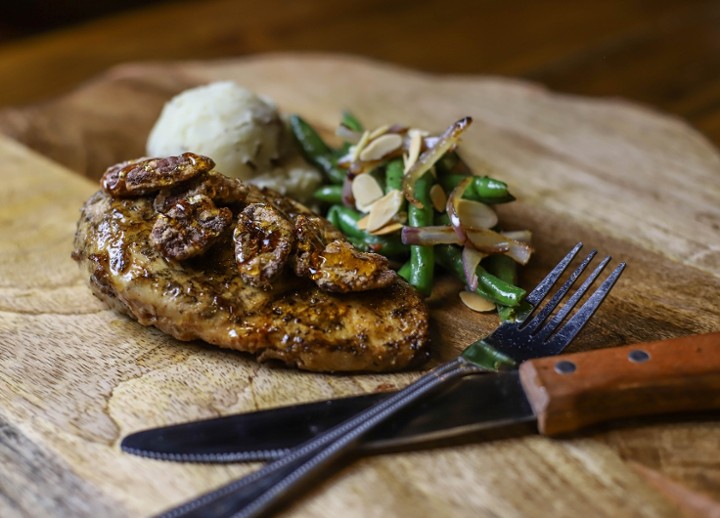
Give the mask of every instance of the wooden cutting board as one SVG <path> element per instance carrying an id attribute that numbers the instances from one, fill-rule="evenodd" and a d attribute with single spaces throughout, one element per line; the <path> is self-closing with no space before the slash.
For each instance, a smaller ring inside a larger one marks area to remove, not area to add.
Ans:
<path id="1" fill-rule="evenodd" d="M 462 143 L 463 156 L 479 172 L 489 172 L 508 182 L 519 200 L 501 211 L 508 226 L 532 229 L 537 253 L 521 279 L 529 288 L 578 240 L 629 263 L 627 272 L 599 313 L 571 347 L 578 350 L 720 330 L 720 153 L 683 122 L 622 101 L 579 98 L 553 94 L 535 85 L 500 78 L 432 76 L 343 56 L 276 55 L 208 63 L 140 64 L 117 68 L 52 103 L 0 111 L 0 240 L 0 515 L 134 516 L 155 513 L 257 468 L 249 465 L 183 465 L 136 458 L 119 452 L 119 440 L 135 429 L 401 385 L 419 376 L 419 372 L 381 375 L 323 376 L 254 363 L 250 357 L 195 343 L 180 343 L 108 310 L 92 297 L 78 268 L 69 257 L 78 207 L 97 187 L 97 179 L 108 164 L 142 155 L 146 136 L 163 103 L 185 87 L 226 78 L 274 99 L 284 111 L 299 113 L 322 128 L 334 129 L 343 108 L 353 110 L 368 126 L 399 122 L 438 131 L 464 114 L 476 120 Z M 341 471 L 287 511 L 288 516 L 674 516 L 678 505 L 699 507 L 720 499 L 720 423 L 715 415 L 608 428 L 563 441 L 527 436 L 363 459 Z M 453 356 L 468 342 L 498 325 L 494 316 L 473 314 L 456 301 L 456 284 L 447 281 L 429 302 L 435 331 L 435 362 Z"/>

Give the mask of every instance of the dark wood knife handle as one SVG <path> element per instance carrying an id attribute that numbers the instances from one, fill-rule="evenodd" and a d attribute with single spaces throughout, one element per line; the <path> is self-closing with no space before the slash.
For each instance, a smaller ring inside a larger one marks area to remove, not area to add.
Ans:
<path id="1" fill-rule="evenodd" d="M 519 369 L 524 390 L 538 418 L 538 426 L 541 433 L 547 435 L 558 435 L 576 431 L 596 423 L 631 417 L 720 409 L 720 332 L 691 336 L 539 359 L 524 362 Z"/>

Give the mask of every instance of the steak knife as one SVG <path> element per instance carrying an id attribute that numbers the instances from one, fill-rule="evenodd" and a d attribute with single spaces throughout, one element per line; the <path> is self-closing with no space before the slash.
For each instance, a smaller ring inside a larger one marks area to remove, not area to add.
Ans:
<path id="1" fill-rule="evenodd" d="M 492 374 L 482 374 L 466 377 L 425 403 L 410 408 L 364 438 L 362 448 L 367 451 L 389 450 L 431 445 L 451 439 L 470 438 L 499 430 L 503 433 L 536 431 L 548 435 L 561 435 L 604 422 L 626 418 L 720 409 L 720 332 L 525 361 L 518 370 Z M 179 424 L 136 432 L 124 438 L 120 446 L 125 452 L 156 459 L 189 462 L 229 462 L 270 460 L 282 456 L 286 451 L 385 397 L 387 392 L 308 403 Z"/>

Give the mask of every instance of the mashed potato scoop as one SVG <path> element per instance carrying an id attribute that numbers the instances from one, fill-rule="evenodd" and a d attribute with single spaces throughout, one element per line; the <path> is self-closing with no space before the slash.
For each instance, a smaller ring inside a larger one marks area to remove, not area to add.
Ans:
<path id="1" fill-rule="evenodd" d="M 273 102 L 250 91 L 231 81 L 220 81 L 189 89 L 179 94 L 166 103 L 147 140 L 147 155 L 152 156 L 168 156 L 191 152 L 211 157 L 217 165 L 217 169 L 228 176 L 248 181 L 262 187 L 268 187 L 303 202 L 309 201 L 313 192 L 322 182 L 321 174 L 302 159 L 289 134 L 285 123 Z"/>

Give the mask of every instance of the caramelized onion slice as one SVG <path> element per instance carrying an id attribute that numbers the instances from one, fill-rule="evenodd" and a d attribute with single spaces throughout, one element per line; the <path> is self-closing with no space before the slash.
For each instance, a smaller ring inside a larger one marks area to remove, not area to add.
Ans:
<path id="1" fill-rule="evenodd" d="M 416 227 L 404 226 L 401 231 L 401 239 L 404 244 L 411 245 L 428 245 L 451 244 L 462 244 L 463 242 L 451 226 L 443 225 L 445 226 L 434 226 Z"/>
<path id="2" fill-rule="evenodd" d="M 507 255 L 517 262 L 523 265 L 527 263 L 532 252 L 532 248 L 527 244 L 504 235 L 489 229 L 466 230 L 467 239 L 472 246 L 478 250 L 487 254 L 503 254 Z"/>
<path id="3" fill-rule="evenodd" d="M 501 233 L 505 236 L 511 239 L 530 245 L 532 241 L 532 234 L 530 230 L 515 230 L 513 231 L 502 231 Z"/>
<path id="4" fill-rule="evenodd" d="M 452 227 L 457 234 L 461 241 L 465 241 L 465 233 L 459 215 L 459 205 L 463 195 L 474 179 L 470 176 L 463 179 L 451 192 L 447 199 L 446 206 L 446 211 L 450 220 Z"/>
<path id="5" fill-rule="evenodd" d="M 478 286 L 477 268 L 483 258 L 487 256 L 487 254 L 480 251 L 471 246 L 464 246 L 462 252 L 462 260 L 463 268 L 466 280 L 466 284 L 469 291 L 475 291 Z"/>
<path id="6" fill-rule="evenodd" d="M 457 144 L 462 134 L 472 122 L 472 117 L 466 117 L 456 122 L 448 128 L 438 139 L 434 144 L 422 153 L 403 178 L 403 192 L 406 199 L 411 203 L 417 207 L 422 208 L 423 206 L 421 202 L 415 198 L 414 191 L 415 184 L 420 177 L 425 173 L 447 152 L 454 148 Z"/>

